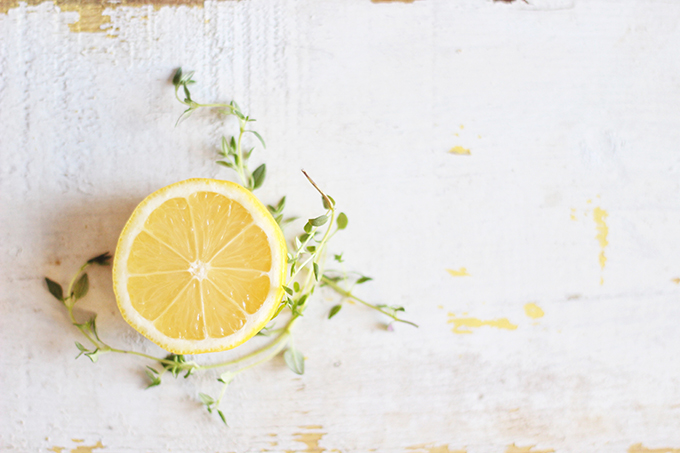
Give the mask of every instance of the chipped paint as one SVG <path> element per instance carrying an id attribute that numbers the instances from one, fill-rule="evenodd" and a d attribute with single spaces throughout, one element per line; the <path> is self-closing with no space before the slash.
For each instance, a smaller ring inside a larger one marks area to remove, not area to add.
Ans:
<path id="1" fill-rule="evenodd" d="M 455 146 L 448 151 L 450 154 L 463 155 L 471 155 L 471 154 L 470 150 L 461 146 Z"/>
<path id="2" fill-rule="evenodd" d="M 519 447 L 513 443 L 507 447 L 505 453 L 555 453 L 555 449 L 535 450 L 534 451 L 535 445 L 524 447 Z"/>
<path id="3" fill-rule="evenodd" d="M 602 271 L 604 270 L 606 262 L 605 249 L 608 244 L 607 238 L 609 229 L 605 221 L 608 215 L 607 211 L 604 210 L 597 206 L 593 211 L 593 217 L 595 221 L 597 230 L 596 238 L 598 241 L 600 246 L 599 263 Z M 599 284 L 603 284 L 604 280 L 602 276 Z"/>
<path id="4" fill-rule="evenodd" d="M 93 450 L 98 449 L 103 449 L 105 445 L 102 445 L 101 441 L 98 441 L 95 445 L 91 446 L 78 446 L 77 448 L 70 450 L 70 453 L 92 453 Z"/>
<path id="5" fill-rule="evenodd" d="M 322 432 L 302 432 L 293 434 L 295 441 L 306 444 L 306 450 L 300 450 L 286 451 L 286 453 L 303 452 L 310 452 L 319 453 L 327 451 L 326 449 L 319 446 L 319 442 L 326 433 Z M 323 426 L 319 425 L 306 425 L 298 427 L 302 429 L 319 430 L 323 429 Z"/>
<path id="6" fill-rule="evenodd" d="M 177 6 L 204 7 L 204 0 L 119 0 L 115 1 L 81 0 L 52 0 L 56 7 L 65 12 L 78 12 L 79 18 L 76 22 L 69 24 L 69 29 L 73 32 L 101 33 L 109 31 L 111 27 L 106 27 L 111 21 L 110 15 L 104 14 L 106 9 L 114 9 L 122 6 L 137 7 L 151 5 L 157 10 L 164 6 Z M 45 3 L 50 0 L 0 0 L 0 13 L 6 14 L 11 9 L 19 7 L 21 3 L 25 3 L 29 6 L 35 6 Z"/>
<path id="7" fill-rule="evenodd" d="M 534 303 L 528 303 L 524 305 L 524 310 L 526 315 L 532 319 L 536 319 L 540 318 L 544 316 L 544 312 L 539 306 Z"/>
<path id="8" fill-rule="evenodd" d="M 680 453 L 680 448 L 660 447 L 662 448 L 650 448 L 644 447 L 641 443 L 632 445 L 628 450 L 628 453 Z"/>
<path id="9" fill-rule="evenodd" d="M 103 449 L 106 447 L 99 441 L 94 445 L 89 446 L 81 445 L 67 451 L 70 453 L 93 453 L 93 450 L 98 449 Z M 47 450 L 56 453 L 63 453 L 66 451 L 66 447 L 53 446 Z M 82 439 L 71 439 L 75 443 L 81 443 L 85 441 Z"/>
<path id="10" fill-rule="evenodd" d="M 494 328 L 510 330 L 515 330 L 519 327 L 513 324 L 506 318 L 502 318 L 494 320 L 486 320 L 486 321 L 471 317 L 461 318 L 456 318 L 455 313 L 448 313 L 449 320 L 446 322 L 454 324 L 453 332 L 457 334 L 469 334 L 473 333 L 472 330 L 460 330 L 464 327 L 469 328 L 476 328 L 484 326 L 494 327 Z"/>
<path id="11" fill-rule="evenodd" d="M 450 269 L 446 269 L 446 270 L 451 276 L 455 277 L 472 276 L 466 271 L 468 270 L 464 267 L 459 268 L 461 269 L 456 270 Z"/>
<path id="12" fill-rule="evenodd" d="M 466 449 L 451 450 L 448 445 L 431 446 L 433 444 L 420 444 L 415 446 L 406 447 L 407 450 L 414 451 L 418 453 L 467 453 Z"/>

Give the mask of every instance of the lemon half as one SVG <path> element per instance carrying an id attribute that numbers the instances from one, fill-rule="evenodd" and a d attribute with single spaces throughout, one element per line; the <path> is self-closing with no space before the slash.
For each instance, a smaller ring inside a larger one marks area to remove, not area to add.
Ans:
<path id="1" fill-rule="evenodd" d="M 242 344 L 264 327 L 274 314 L 282 297 L 286 266 L 286 243 L 280 228 L 262 203 L 249 191 L 236 183 L 207 179 L 189 179 L 163 188 L 148 196 L 135 210 L 121 233 L 114 259 L 113 282 L 118 306 L 125 320 L 144 336 L 168 351 L 179 354 L 192 354 L 227 350 Z"/>

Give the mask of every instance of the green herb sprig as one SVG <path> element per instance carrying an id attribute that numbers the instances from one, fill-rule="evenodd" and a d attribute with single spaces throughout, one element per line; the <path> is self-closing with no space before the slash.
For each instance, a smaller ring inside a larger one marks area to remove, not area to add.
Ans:
<path id="1" fill-rule="evenodd" d="M 348 216 L 337 210 L 335 200 L 324 192 L 303 169 L 303 174 L 321 197 L 323 213 L 306 221 L 301 232 L 289 244 L 287 256 L 288 270 L 284 296 L 271 323 L 257 334 L 271 339 L 268 343 L 248 354 L 233 360 L 203 365 L 180 354 L 157 357 L 139 352 L 112 347 L 101 338 L 97 330 L 95 315 L 83 322 L 77 319 L 73 311 L 75 304 L 87 295 L 89 288 L 89 278 L 86 270 L 90 265 L 109 266 L 112 257 L 108 252 L 95 256 L 84 263 L 71 279 L 65 292 L 60 284 L 46 277 L 47 289 L 66 309 L 72 323 L 86 339 L 87 347 L 79 342 L 75 343 L 79 353 L 76 358 L 84 355 L 95 363 L 104 353 L 117 353 L 134 355 L 152 361 L 156 366 L 146 366 L 144 370 L 149 382 L 147 388 L 159 386 L 166 372 L 177 378 L 181 375 L 186 379 L 195 373 L 218 369 L 222 371 L 217 380 L 223 387 L 216 398 L 201 392 L 198 397 L 209 413 L 216 413 L 226 426 L 228 420 L 220 408 L 228 386 L 237 375 L 270 360 L 282 352 L 286 365 L 297 374 L 304 374 L 305 356 L 293 344 L 292 330 L 298 319 L 302 317 L 316 288 L 324 286 L 336 292 L 342 299 L 328 311 L 328 319 L 333 318 L 341 311 L 343 301 L 352 300 L 378 311 L 391 319 L 387 327 L 391 328 L 393 322 L 400 322 L 417 327 L 417 325 L 398 316 L 405 310 L 400 306 L 374 305 L 354 295 L 353 287 L 373 280 L 361 274 L 329 270 L 325 267 L 328 243 L 334 235 L 348 227 Z M 236 102 L 225 104 L 200 104 L 192 99 L 189 86 L 194 84 L 193 71 L 185 73 L 179 68 L 173 78 L 176 99 L 187 107 L 178 120 L 178 124 L 200 108 L 215 108 L 223 114 L 236 116 L 239 123 L 239 132 L 230 138 L 222 137 L 217 164 L 235 171 L 244 187 L 252 191 L 262 186 L 266 176 L 266 167 L 263 163 L 251 172 L 247 165 L 254 149 L 243 150 L 243 138 L 246 133 L 252 133 L 265 148 L 265 143 L 260 134 L 247 127 L 255 120 L 244 114 Z M 281 228 L 297 218 L 284 216 L 286 201 L 285 195 L 274 205 L 266 206 Z M 278 327 L 277 319 L 284 310 L 288 310 L 289 318 Z M 337 263 L 344 263 L 343 254 L 336 254 L 332 256 Z"/>

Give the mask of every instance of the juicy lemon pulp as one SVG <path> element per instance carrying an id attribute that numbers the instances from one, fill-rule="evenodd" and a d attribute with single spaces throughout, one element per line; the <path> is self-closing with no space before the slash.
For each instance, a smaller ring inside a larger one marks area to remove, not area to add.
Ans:
<path id="1" fill-rule="evenodd" d="M 133 327 L 164 348 L 176 353 L 194 353 L 229 349 L 248 339 L 263 327 L 275 311 L 282 295 L 283 273 L 285 269 L 285 243 L 281 231 L 261 203 L 245 189 L 233 183 L 210 180 L 189 180 L 166 187 L 151 195 L 136 209 L 121 235 L 114 265 L 114 284 L 121 313 Z"/>

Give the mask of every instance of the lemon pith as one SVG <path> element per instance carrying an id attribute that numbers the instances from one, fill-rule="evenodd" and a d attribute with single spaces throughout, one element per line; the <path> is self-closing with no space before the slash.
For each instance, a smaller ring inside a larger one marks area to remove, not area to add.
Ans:
<path id="1" fill-rule="evenodd" d="M 246 188 L 230 182 L 206 179 L 191 179 L 167 186 L 148 196 L 135 210 L 122 231 L 115 254 L 113 272 L 114 290 L 120 311 L 130 325 L 158 345 L 171 352 L 184 354 L 220 351 L 236 347 L 257 333 L 273 316 L 282 297 L 286 263 L 286 245 L 282 232 L 265 207 Z"/>

